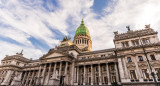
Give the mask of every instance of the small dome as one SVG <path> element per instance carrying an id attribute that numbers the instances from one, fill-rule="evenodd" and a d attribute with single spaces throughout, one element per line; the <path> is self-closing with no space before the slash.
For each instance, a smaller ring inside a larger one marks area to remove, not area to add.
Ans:
<path id="1" fill-rule="evenodd" d="M 80 34 L 85 35 L 86 35 L 90 36 L 88 28 L 85 26 L 83 19 L 82 18 L 81 24 L 77 29 L 75 33 L 75 37 L 77 35 L 82 35 Z"/>

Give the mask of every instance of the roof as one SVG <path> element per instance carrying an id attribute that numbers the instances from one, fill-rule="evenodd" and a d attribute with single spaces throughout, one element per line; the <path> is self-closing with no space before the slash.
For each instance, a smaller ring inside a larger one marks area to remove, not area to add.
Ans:
<path id="1" fill-rule="evenodd" d="M 75 33 L 75 36 L 80 35 L 85 35 L 90 36 L 89 30 L 88 29 L 85 25 L 83 20 L 83 18 L 79 27 L 78 27 Z"/>
<path id="2" fill-rule="evenodd" d="M 2 61 L 15 59 L 25 62 L 31 61 L 30 60 L 24 57 L 22 56 L 24 55 L 17 54 L 15 55 L 8 56 L 8 54 Z"/>
<path id="3" fill-rule="evenodd" d="M 88 52 L 80 53 L 79 56 L 87 55 L 100 53 L 111 52 L 115 51 L 115 48 L 112 48 L 108 49 L 100 50 Z"/>
<path id="4" fill-rule="evenodd" d="M 151 35 L 159 33 L 150 28 L 145 28 L 147 29 L 138 30 L 134 31 L 132 30 L 125 32 L 127 33 L 117 34 L 119 33 L 115 34 L 114 41 L 122 40 L 132 38 L 144 36 Z"/>

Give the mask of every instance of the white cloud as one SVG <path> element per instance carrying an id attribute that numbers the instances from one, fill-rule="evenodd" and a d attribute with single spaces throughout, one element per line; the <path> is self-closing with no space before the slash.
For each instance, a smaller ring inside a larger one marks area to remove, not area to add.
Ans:
<path id="1" fill-rule="evenodd" d="M 0 45 L 3 45 L 1 46 L 0 47 L 0 60 L 2 60 L 5 56 L 6 55 L 15 55 L 17 51 L 19 54 L 23 48 L 24 52 L 23 53 L 24 55 L 24 57 L 28 58 L 39 59 L 36 57 L 39 57 L 43 55 L 45 53 L 43 52 L 42 51 L 37 49 L 33 47 L 27 47 L 14 44 L 2 41 L 0 41 Z"/>
<path id="2" fill-rule="evenodd" d="M 160 8 L 160 1 L 156 0 L 133 0 L 135 1 L 129 0 L 114 0 L 108 3 L 107 7 L 104 8 L 102 13 L 104 13 L 99 17 L 101 18 L 97 18 L 100 14 L 95 13 L 91 7 L 94 5 L 92 0 L 58 0 L 57 3 L 58 1 L 57 7 L 53 6 L 51 3 L 47 2 L 47 4 L 46 4 L 50 11 L 46 10 L 42 5 L 45 2 L 38 0 L 30 0 L 23 2 L 25 1 L 10 0 L 6 1 L 6 0 L 2 1 L 0 1 L 0 23 L 4 23 L 2 24 L 7 25 L 14 28 L 13 29 L 0 26 L 0 31 L 1 29 L 0 35 L 3 36 L 8 37 L 18 42 L 24 44 L 25 42 L 25 46 L 14 45 L 15 44 L 6 43 L 4 41 L 0 41 L 1 45 L 5 43 L 4 47 L 1 46 L 0 48 L 4 50 L 5 51 L 0 50 L 3 54 L 2 55 L 10 53 L 13 54 L 18 51 L 20 51 L 16 49 L 20 49 L 25 48 L 24 50 L 28 56 L 36 58 L 38 58 L 38 56 L 42 55 L 43 50 L 41 49 L 36 49 L 33 45 L 32 47 L 32 42 L 28 39 L 31 37 L 37 38 L 36 39 L 44 42 L 52 48 L 53 47 L 58 43 L 57 37 L 59 38 L 58 36 L 54 34 L 51 30 L 57 30 L 64 34 L 65 35 L 69 35 L 68 29 L 69 30 L 76 30 L 76 27 L 78 27 L 82 18 L 84 18 L 85 23 L 89 30 L 92 38 L 93 48 L 93 50 L 95 50 L 113 48 L 114 46 L 113 39 L 114 37 L 113 32 L 118 30 L 120 32 L 118 33 L 124 32 L 127 30 L 124 26 L 130 25 L 132 30 L 143 29 L 145 24 L 151 24 L 151 27 L 159 32 L 160 32 L 159 28 L 160 16 L 159 18 L 160 10 L 157 8 Z M 13 45 L 16 47 L 14 48 L 9 46 L 13 46 Z M 10 47 L 8 51 L 6 47 Z M 72 24 L 68 23 L 69 20 Z M 36 54 L 31 52 L 37 52 Z M 28 49 L 26 46 L 29 46 Z M 52 9 L 55 11 L 51 11 Z"/>

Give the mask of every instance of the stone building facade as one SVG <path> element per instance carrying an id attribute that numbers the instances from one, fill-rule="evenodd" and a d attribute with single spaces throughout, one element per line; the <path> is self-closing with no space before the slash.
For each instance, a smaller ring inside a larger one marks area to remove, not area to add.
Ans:
<path id="1" fill-rule="evenodd" d="M 115 45 L 115 48 L 100 50 L 96 51 L 92 51 L 92 41 L 90 36 L 89 31 L 82 20 L 81 24 L 76 31 L 75 36 L 73 42 L 71 41 L 69 37 L 64 37 L 60 45 L 55 47 L 51 49 L 45 54 L 37 60 L 28 59 L 24 57 L 22 52 L 15 55 L 7 56 L 1 61 L 0 70 L 0 85 L 18 85 L 22 86 L 43 85 L 57 85 L 60 83 L 67 85 L 110 85 L 114 83 L 125 86 L 129 85 L 142 86 L 150 86 L 154 85 L 154 80 L 152 76 L 151 77 L 151 72 L 148 65 L 146 55 L 148 59 L 151 67 L 157 82 L 160 83 L 160 44 L 159 39 L 157 35 L 158 33 L 152 29 L 148 24 L 145 29 L 133 31 L 128 28 L 128 32 L 120 34 L 118 32 L 114 32 L 115 35 L 113 40 Z"/>

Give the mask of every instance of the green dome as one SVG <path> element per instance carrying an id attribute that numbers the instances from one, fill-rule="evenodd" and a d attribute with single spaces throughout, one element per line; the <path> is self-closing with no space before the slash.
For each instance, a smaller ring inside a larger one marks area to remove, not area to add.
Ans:
<path id="1" fill-rule="evenodd" d="M 75 33 L 75 37 L 77 35 L 86 35 L 90 36 L 89 31 L 85 25 L 84 26 L 84 22 L 82 18 L 81 24 L 77 29 Z"/>

